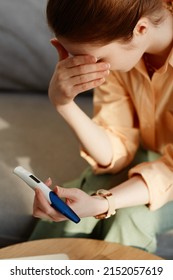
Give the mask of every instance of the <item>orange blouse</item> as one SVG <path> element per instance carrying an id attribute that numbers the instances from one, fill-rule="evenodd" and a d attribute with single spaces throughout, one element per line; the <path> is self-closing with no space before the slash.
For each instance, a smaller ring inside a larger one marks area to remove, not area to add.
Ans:
<path id="1" fill-rule="evenodd" d="M 145 162 L 136 166 L 129 171 L 129 177 L 133 176 L 136 174 L 141 175 L 148 187 L 150 196 L 150 201 L 149 206 L 151 210 L 155 210 L 169 201 L 173 200 L 173 48 L 164 65 L 157 71 L 153 75 L 152 79 L 149 78 L 143 59 L 141 59 L 137 65 L 131 71 L 124 73 L 116 71 L 112 71 L 103 85 L 95 89 L 94 98 L 94 116 L 93 121 L 104 128 L 109 137 L 112 145 L 113 157 L 111 164 L 105 168 L 99 166 L 91 156 L 82 151 L 81 154 L 92 166 L 96 174 L 103 173 L 115 173 L 121 170 L 128 165 L 133 159 L 137 150 L 141 144 L 146 149 L 159 153 L 160 157 L 156 160 L 151 162 Z"/>

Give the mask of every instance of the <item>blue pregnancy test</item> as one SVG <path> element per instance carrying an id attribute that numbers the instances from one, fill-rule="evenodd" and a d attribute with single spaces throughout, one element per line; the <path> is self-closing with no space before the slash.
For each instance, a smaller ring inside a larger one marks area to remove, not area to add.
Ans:
<path id="1" fill-rule="evenodd" d="M 19 166 L 15 168 L 13 172 L 30 186 L 33 190 L 36 188 L 37 188 L 41 189 L 44 194 L 45 197 L 53 208 L 61 213 L 69 219 L 74 222 L 77 223 L 81 220 L 80 219 L 74 211 L 49 188 L 48 188 L 46 184 L 45 184 L 34 175 L 25 169 L 21 166 Z"/>

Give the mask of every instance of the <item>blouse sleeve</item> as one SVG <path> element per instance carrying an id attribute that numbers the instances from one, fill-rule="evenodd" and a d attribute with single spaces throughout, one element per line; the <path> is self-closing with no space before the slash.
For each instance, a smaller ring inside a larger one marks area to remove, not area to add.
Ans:
<path id="1" fill-rule="evenodd" d="M 142 163 L 136 166 L 129 171 L 129 177 L 131 177 L 137 175 L 141 175 L 147 186 L 149 191 L 149 207 L 151 210 L 155 210 L 161 207 L 166 203 L 173 200 L 173 144 L 169 144 L 163 148 L 163 154 L 159 159 L 152 162 L 148 162 Z"/>
<path id="2" fill-rule="evenodd" d="M 137 125 L 137 119 L 133 105 L 127 90 L 121 80 L 121 77 L 115 72 L 111 72 L 106 82 L 100 87 L 95 89 L 94 96 L 94 114 L 93 121 L 103 128 L 107 134 L 110 140 L 112 147 L 113 154 L 112 161 L 109 166 L 105 167 L 100 166 L 94 159 L 83 150 L 81 150 L 81 156 L 85 158 L 93 168 L 95 173 L 115 173 L 119 171 L 128 165 L 133 159 L 139 145 L 139 131 Z"/>

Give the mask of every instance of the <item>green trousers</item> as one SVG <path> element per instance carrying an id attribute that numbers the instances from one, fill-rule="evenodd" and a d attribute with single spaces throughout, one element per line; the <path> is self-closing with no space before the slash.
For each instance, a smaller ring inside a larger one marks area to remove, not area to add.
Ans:
<path id="1" fill-rule="evenodd" d="M 70 221 L 58 222 L 59 223 L 54 222 L 39 220 L 34 229 L 30 238 L 30 240 L 51 238 L 60 237 L 74 237 L 98 239 L 105 240 L 111 242 L 115 242 L 127 245 L 141 248 L 150 252 L 154 252 L 157 247 L 157 234 L 173 229 L 173 202 L 170 202 L 159 209 L 155 211 L 150 211 L 147 206 L 141 205 L 143 206 L 130 207 L 117 210 L 116 215 L 108 219 L 98 220 L 92 217 L 90 218 L 83 218 L 77 225 Z M 85 170 L 78 179 L 64 184 L 64 187 L 72 188 L 75 187 L 79 188 L 90 194 L 101 188 L 108 189 L 117 185 L 126 180 L 129 168 L 141 162 L 155 159 L 158 155 L 143 150 L 139 150 L 134 160 L 130 166 L 117 174 L 111 175 L 113 174 L 94 175 L 90 167 Z M 87 205 L 83 206 L 87 208 Z"/>

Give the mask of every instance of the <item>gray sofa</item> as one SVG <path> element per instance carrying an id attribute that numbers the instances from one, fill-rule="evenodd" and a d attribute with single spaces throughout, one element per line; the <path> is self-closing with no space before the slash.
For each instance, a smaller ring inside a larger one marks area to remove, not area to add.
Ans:
<path id="1" fill-rule="evenodd" d="M 47 26 L 45 14 L 46 0 L 1 0 L 0 3 L 0 179 L 0 248 L 9 245 L 21 242 L 27 240 L 31 233 L 37 220 L 32 217 L 32 209 L 34 194 L 32 190 L 13 174 L 13 169 L 18 165 L 22 165 L 32 171 L 43 180 L 50 176 L 55 184 L 61 184 L 65 182 L 76 178 L 87 165 L 85 161 L 79 156 L 79 149 L 78 144 L 73 134 L 65 122 L 55 111 L 48 99 L 47 92 L 49 81 L 58 57 L 56 52 L 50 44 L 49 41 L 52 35 Z M 168 258 L 172 258 L 173 254 L 173 238 L 171 232 L 158 237 L 158 255 Z M 90 94 L 82 94 L 75 100 L 88 115 L 92 115 L 92 98 Z"/>
<path id="2" fill-rule="evenodd" d="M 52 35 L 46 23 L 45 10 L 47 0 L 1 0 L 0 3 L 0 148 L 0 247 L 1 247 L 27 240 L 37 220 L 32 217 L 32 209 L 34 194 L 32 190 L 28 187 L 13 174 L 13 169 L 18 165 L 22 165 L 35 173 L 44 180 L 48 177 L 52 177 L 54 184 L 57 183 L 61 184 L 76 177 L 87 164 L 79 156 L 77 142 L 69 129 L 63 119 L 59 117 L 50 103 L 47 96 L 48 84 L 58 57 L 56 52 L 49 42 Z M 91 112 L 91 98 L 85 97 L 77 101 L 87 110 Z"/>

